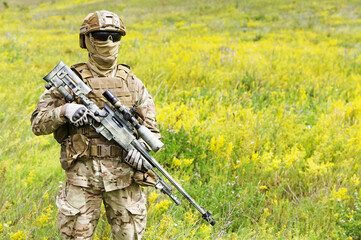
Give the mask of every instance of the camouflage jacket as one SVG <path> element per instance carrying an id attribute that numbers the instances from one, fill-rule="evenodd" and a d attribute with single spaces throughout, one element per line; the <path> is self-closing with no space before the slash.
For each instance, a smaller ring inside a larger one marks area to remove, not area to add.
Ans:
<path id="1" fill-rule="evenodd" d="M 37 104 L 36 108 L 31 117 L 31 127 L 35 135 L 45 135 L 53 133 L 56 135 L 60 132 L 66 135 L 61 141 L 61 155 L 60 159 L 63 167 L 64 160 L 72 160 L 66 164 L 67 168 L 64 167 L 67 177 L 67 181 L 71 184 L 83 187 L 90 187 L 101 190 L 110 191 L 125 188 L 131 184 L 134 171 L 131 167 L 121 160 L 127 155 L 116 147 L 109 148 L 109 152 L 115 152 L 117 156 L 91 154 L 92 150 L 99 150 L 101 145 L 105 150 L 108 146 L 113 147 L 114 143 L 106 141 L 103 137 L 99 136 L 82 135 L 80 131 L 75 134 L 70 131 L 75 128 L 69 125 L 64 115 L 64 110 L 65 100 L 61 94 L 54 87 L 49 90 L 45 90 Z M 127 82 L 132 81 L 134 84 L 132 93 L 136 109 L 143 121 L 143 125 L 147 127 L 160 138 L 160 133 L 156 122 L 154 102 L 142 82 L 133 74 L 130 71 L 126 78 Z M 84 129 L 91 128 L 87 125 Z M 84 82 L 88 83 L 83 79 Z"/>

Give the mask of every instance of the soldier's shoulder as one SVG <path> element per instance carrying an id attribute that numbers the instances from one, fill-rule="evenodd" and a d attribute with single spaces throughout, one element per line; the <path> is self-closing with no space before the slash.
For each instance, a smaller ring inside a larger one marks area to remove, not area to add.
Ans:
<path id="1" fill-rule="evenodd" d="M 75 72 L 81 79 L 86 79 L 84 78 L 92 77 L 92 75 L 89 69 L 87 64 L 85 63 L 76 63 L 71 66 L 71 70 Z"/>
<path id="2" fill-rule="evenodd" d="M 118 64 L 118 70 L 120 68 L 125 69 L 129 71 L 131 70 L 131 67 L 129 65 L 122 63 L 123 64 Z"/>
<path id="3" fill-rule="evenodd" d="M 71 65 L 71 68 L 74 72 L 74 70 L 78 72 L 81 72 L 81 70 L 86 69 L 88 69 L 88 67 L 86 63 L 80 62 L 82 63 L 78 63 Z"/>
<path id="4" fill-rule="evenodd" d="M 127 79 L 139 80 L 136 76 L 131 70 L 131 67 L 129 65 L 122 63 L 124 64 L 118 64 L 117 68 L 117 72 L 119 75 L 119 72 L 123 72 L 127 74 Z M 123 73 L 122 75 L 124 76 Z"/>
<path id="5" fill-rule="evenodd" d="M 79 63 L 78 63 L 71 65 L 71 68 L 76 68 L 83 65 L 87 65 L 85 64 L 87 63 L 81 62 Z"/>
<path id="6" fill-rule="evenodd" d="M 133 73 L 131 71 L 131 67 L 129 65 L 125 64 L 118 64 L 117 67 L 117 71 L 115 75 L 115 76 L 120 78 L 126 81 L 130 81 L 129 80 L 133 75 Z"/>

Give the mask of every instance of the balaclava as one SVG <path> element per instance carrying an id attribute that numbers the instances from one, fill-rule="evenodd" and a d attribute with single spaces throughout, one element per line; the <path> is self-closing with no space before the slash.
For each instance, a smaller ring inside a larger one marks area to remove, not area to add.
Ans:
<path id="1" fill-rule="evenodd" d="M 106 77 L 110 75 L 115 69 L 117 64 L 118 48 L 119 50 L 120 41 L 113 42 L 110 36 L 107 41 L 96 41 L 90 33 L 85 36 L 85 41 L 86 47 L 88 51 L 88 58 L 89 56 L 88 64 L 93 71 L 100 77 Z"/>

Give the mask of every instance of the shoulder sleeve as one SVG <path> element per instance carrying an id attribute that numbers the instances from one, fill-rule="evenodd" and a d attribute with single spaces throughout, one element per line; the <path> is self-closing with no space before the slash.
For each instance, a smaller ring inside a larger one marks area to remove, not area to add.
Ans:
<path id="1" fill-rule="evenodd" d="M 160 133 L 156 120 L 155 105 L 153 100 L 151 96 L 148 92 L 141 80 L 137 78 L 134 74 L 129 74 L 128 78 L 132 78 L 133 81 L 135 85 L 134 98 L 135 96 L 135 107 L 137 111 L 141 117 L 143 121 L 143 125 L 150 129 L 159 139 L 161 137 Z"/>
<path id="2" fill-rule="evenodd" d="M 71 70 L 77 74 L 79 78 L 83 80 L 87 78 L 92 77 L 92 74 L 88 67 L 86 63 L 79 63 L 71 66 Z"/>
<path id="3" fill-rule="evenodd" d="M 46 135 L 52 133 L 58 129 L 62 125 L 66 123 L 66 119 L 63 112 L 65 103 L 65 101 L 61 94 L 60 94 L 54 86 L 49 90 L 45 90 L 41 96 L 31 117 L 31 128 L 35 135 Z"/>

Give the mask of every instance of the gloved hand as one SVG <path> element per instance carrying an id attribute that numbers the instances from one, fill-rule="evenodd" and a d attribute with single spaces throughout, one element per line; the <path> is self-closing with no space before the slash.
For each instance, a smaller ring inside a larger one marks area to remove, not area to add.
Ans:
<path id="1" fill-rule="evenodd" d="M 82 126 L 86 124 L 88 124 L 88 119 L 87 114 L 89 114 L 89 112 L 85 106 L 80 104 L 70 103 L 69 103 L 65 106 L 64 115 L 69 121 L 69 122 L 73 124 L 77 127 Z"/>
<path id="2" fill-rule="evenodd" d="M 130 150 L 124 160 L 131 166 L 135 169 L 138 170 L 142 170 L 143 162 L 143 158 L 138 150 L 134 149 L 132 150 Z"/>

